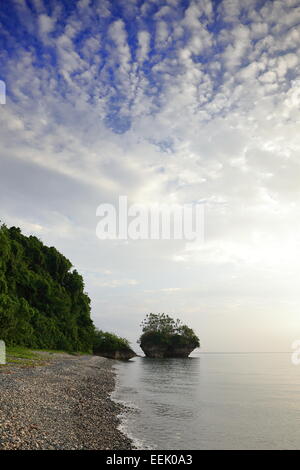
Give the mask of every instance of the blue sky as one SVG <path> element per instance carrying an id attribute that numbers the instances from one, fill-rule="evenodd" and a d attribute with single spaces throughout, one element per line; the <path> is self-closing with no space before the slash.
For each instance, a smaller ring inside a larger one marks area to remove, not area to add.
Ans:
<path id="1" fill-rule="evenodd" d="M 9 225 L 18 225 L 27 233 L 33 233 L 47 243 L 57 246 L 74 264 L 84 276 L 87 290 L 92 299 L 92 314 L 97 326 L 114 331 L 135 341 L 139 333 L 139 324 L 146 313 L 163 311 L 180 317 L 198 332 L 205 350 L 289 350 L 291 342 L 299 336 L 299 291 L 297 282 L 300 272 L 299 214 L 300 86 L 299 68 L 300 26 L 300 2 L 295 0 L 277 1 L 234 0 L 138 1 L 82 0 L 78 1 L 10 0 L 0 4 L 0 78 L 7 86 L 7 103 L 0 106 L 0 178 L 1 218 Z M 116 203 L 120 195 L 127 195 L 131 203 L 187 203 L 205 200 L 205 244 L 188 244 L 183 241 L 99 241 L 96 236 L 96 208 L 101 202 Z"/>

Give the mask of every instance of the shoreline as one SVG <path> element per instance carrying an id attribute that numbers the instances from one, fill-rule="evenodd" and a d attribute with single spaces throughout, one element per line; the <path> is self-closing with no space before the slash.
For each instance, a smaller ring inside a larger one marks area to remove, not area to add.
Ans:
<path id="1" fill-rule="evenodd" d="M 130 440 L 132 444 L 132 449 L 137 450 L 154 450 L 143 443 L 143 441 L 135 435 L 133 435 L 127 424 L 126 417 L 128 413 L 130 414 L 135 412 L 138 408 L 131 403 L 125 401 L 125 400 L 118 398 L 118 379 L 119 381 L 118 373 L 115 373 L 115 385 L 114 390 L 110 393 L 110 397 L 113 402 L 120 408 L 117 417 L 119 421 L 118 430 Z M 115 365 L 113 365 L 113 369 L 115 372 Z"/>
<path id="2" fill-rule="evenodd" d="M 113 366 L 114 361 L 98 356 L 76 356 L 55 353 L 50 355 L 45 353 L 46 364 L 29 367 L 12 366 L 8 365 L 0 369 L 0 450 L 91 450 L 128 450 L 136 449 L 131 439 L 119 430 L 121 423 L 119 415 L 126 410 L 126 406 L 114 402 L 111 396 L 116 386 L 116 373 Z"/>

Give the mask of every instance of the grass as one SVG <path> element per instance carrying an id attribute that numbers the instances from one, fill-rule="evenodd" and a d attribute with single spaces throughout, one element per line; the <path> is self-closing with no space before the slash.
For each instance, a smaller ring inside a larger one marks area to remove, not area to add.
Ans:
<path id="1" fill-rule="evenodd" d="M 6 352 L 7 358 L 12 357 L 26 359 L 34 359 L 38 358 L 38 354 L 32 350 L 28 348 L 20 346 L 11 346 L 6 348 Z"/>
<path id="2" fill-rule="evenodd" d="M 46 352 L 50 354 L 67 354 L 76 356 L 85 355 L 90 355 L 93 353 L 90 351 L 71 351 L 59 350 L 43 349 L 39 349 L 35 352 L 43 351 L 41 352 Z"/>
<path id="3" fill-rule="evenodd" d="M 8 346 L 6 349 L 6 364 L 0 366 L 0 371 L 10 366 L 31 367 L 45 365 L 49 362 L 52 354 L 60 353 L 78 355 L 89 354 L 84 352 L 76 353 L 69 352 L 61 350 L 50 350 L 44 349 L 34 350 L 21 346 Z"/>
<path id="4" fill-rule="evenodd" d="M 6 364 L 1 366 L 2 369 L 10 366 L 27 367 L 33 367 L 39 365 L 45 365 L 48 358 L 39 354 L 31 349 L 20 346 L 11 346 L 6 348 Z"/>

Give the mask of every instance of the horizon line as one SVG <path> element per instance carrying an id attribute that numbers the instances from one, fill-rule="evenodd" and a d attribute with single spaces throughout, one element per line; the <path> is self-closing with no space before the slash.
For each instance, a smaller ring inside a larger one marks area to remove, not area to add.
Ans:
<path id="1" fill-rule="evenodd" d="M 199 353 L 210 354 L 267 354 L 280 354 L 285 353 L 287 354 L 293 352 L 291 351 L 199 351 Z"/>

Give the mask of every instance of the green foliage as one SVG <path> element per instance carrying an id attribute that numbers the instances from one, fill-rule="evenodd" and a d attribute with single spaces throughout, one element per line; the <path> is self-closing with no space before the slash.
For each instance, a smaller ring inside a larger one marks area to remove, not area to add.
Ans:
<path id="1" fill-rule="evenodd" d="M 125 350 L 130 349 L 130 346 L 128 340 L 120 337 L 112 333 L 106 332 L 101 331 L 103 330 L 95 330 L 94 334 L 93 349 L 93 353 L 109 352 L 113 352 L 119 350 Z"/>
<path id="2" fill-rule="evenodd" d="M 0 229 L 0 338 L 4 340 L 8 346 L 19 346 L 35 348 L 45 348 L 72 351 L 90 351 L 92 347 L 94 328 L 90 315 L 90 299 L 84 292 L 84 285 L 83 280 L 76 270 L 71 270 L 72 263 L 53 247 L 47 247 L 37 238 L 33 236 L 25 237 L 19 228 L 2 225 Z"/>
<path id="3" fill-rule="evenodd" d="M 141 324 L 143 333 L 138 341 L 142 344 L 150 343 L 154 345 L 177 346 L 177 347 L 189 345 L 195 348 L 200 346 L 200 342 L 193 330 L 186 325 L 182 324 L 179 318 L 175 320 L 165 313 L 157 314 L 150 313 L 146 315 L 145 319 Z"/>

